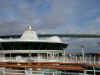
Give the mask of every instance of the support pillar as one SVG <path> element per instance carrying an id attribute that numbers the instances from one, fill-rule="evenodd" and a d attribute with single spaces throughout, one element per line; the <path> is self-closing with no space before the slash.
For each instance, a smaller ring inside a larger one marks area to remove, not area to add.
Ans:
<path id="1" fill-rule="evenodd" d="M 85 74 L 82 75 L 87 75 L 87 71 L 85 69 L 83 73 Z"/>
<path id="2" fill-rule="evenodd" d="M 47 60 L 49 56 L 48 52 L 47 51 Z"/>
<path id="3" fill-rule="evenodd" d="M 55 53 L 53 51 L 53 57 L 55 57 Z"/>
<path id="4" fill-rule="evenodd" d="M 25 69 L 24 73 L 26 74 L 24 75 L 32 75 L 32 68 L 30 68 L 27 70 Z"/>
<path id="5" fill-rule="evenodd" d="M 6 71 L 5 68 L 2 68 L 2 75 L 6 75 Z"/>

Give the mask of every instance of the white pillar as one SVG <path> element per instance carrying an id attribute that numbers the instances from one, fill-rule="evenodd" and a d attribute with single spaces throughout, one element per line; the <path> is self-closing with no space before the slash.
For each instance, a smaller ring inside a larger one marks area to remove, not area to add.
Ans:
<path id="1" fill-rule="evenodd" d="M 94 66 L 93 65 L 94 75 L 96 75 Z"/>
<path id="2" fill-rule="evenodd" d="M 66 53 L 65 55 L 65 49 L 64 51 L 64 60 L 66 63 L 66 55 L 65 57 Z"/>
<path id="3" fill-rule="evenodd" d="M 85 58 L 84 55 L 85 57 L 84 52 L 84 48 L 82 48 L 82 60 L 84 64 L 84 60 Z"/>
<path id="4" fill-rule="evenodd" d="M 91 56 L 89 56 L 90 64 L 92 64 L 92 61 Z"/>
<path id="5" fill-rule="evenodd" d="M 2 75 L 6 75 L 6 71 L 5 68 L 2 68 Z"/>
<path id="6" fill-rule="evenodd" d="M 75 59 L 76 57 L 76 63 L 78 63 L 78 59 L 76 55 Z"/>
<path id="7" fill-rule="evenodd" d="M 53 52 L 53 58 L 55 55 L 54 50 Z"/>
<path id="8" fill-rule="evenodd" d="M 24 73 L 25 71 L 25 75 L 32 75 L 32 68 L 27 69 L 29 70 L 27 70 L 25 69 Z"/>
<path id="9" fill-rule="evenodd" d="M 85 69 L 83 73 L 85 74 L 82 75 L 87 75 L 87 71 Z"/>
<path id="10" fill-rule="evenodd" d="M 94 55 L 94 64 L 96 64 L 96 61 L 95 63 L 96 59 Z"/>
<path id="11" fill-rule="evenodd" d="M 53 72 L 53 75 L 55 75 L 55 72 Z"/>
<path id="12" fill-rule="evenodd" d="M 48 52 L 47 51 L 47 60 L 49 56 Z"/>

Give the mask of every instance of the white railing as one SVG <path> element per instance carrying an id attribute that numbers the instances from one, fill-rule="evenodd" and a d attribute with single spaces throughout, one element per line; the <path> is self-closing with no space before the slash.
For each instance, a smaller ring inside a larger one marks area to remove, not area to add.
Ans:
<path id="1" fill-rule="evenodd" d="M 9 69 L 6 69 L 6 68 L 2 68 L 2 69 L 0 69 L 0 72 L 2 75 L 91 75 L 91 74 L 87 74 L 87 72 L 89 72 L 89 71 L 94 72 L 93 70 L 86 70 L 81 73 L 77 73 L 77 72 L 62 72 L 62 71 L 52 71 L 52 72 L 51 71 L 41 71 L 41 70 L 40 71 L 34 71 L 34 70 L 12 70 L 12 71 L 14 71 L 14 72 L 8 71 Z M 97 70 L 95 70 L 95 72 L 100 72 L 100 71 Z M 20 71 L 19 73 L 18 71 Z M 10 69 L 11 70 L 11 69 Z"/>
<path id="2" fill-rule="evenodd" d="M 82 60 L 82 57 L 50 57 L 46 58 L 38 57 L 18 57 L 20 58 L 12 57 L 7 58 L 9 57 L 4 58 L 6 57 L 0 57 L 0 62 L 4 62 L 4 61 L 8 62 L 6 61 L 11 62 L 60 62 L 73 63 L 82 63 L 95 64 L 100 64 L 100 60 L 97 61 L 89 58 L 84 58 L 84 60 Z"/>

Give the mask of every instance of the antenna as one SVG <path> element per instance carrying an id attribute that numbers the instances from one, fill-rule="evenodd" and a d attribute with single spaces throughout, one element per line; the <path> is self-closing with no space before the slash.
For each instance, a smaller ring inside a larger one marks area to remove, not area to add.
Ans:
<path id="1" fill-rule="evenodd" d="M 27 30 L 34 31 L 32 30 L 36 31 L 35 27 L 33 25 L 29 24 L 28 24 L 25 30 Z"/>
<path id="2" fill-rule="evenodd" d="M 24 29 L 27 30 L 32 30 L 32 26 L 30 25 L 29 25 Z"/>
<path id="3" fill-rule="evenodd" d="M 28 30 L 32 30 L 32 26 L 30 24 L 28 27 Z"/>

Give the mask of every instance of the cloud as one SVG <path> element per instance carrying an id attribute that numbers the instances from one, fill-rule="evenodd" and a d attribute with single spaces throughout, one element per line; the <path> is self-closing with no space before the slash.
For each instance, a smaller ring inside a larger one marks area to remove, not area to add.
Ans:
<path id="1" fill-rule="evenodd" d="M 94 2 L 96 1 L 91 2 L 91 4 L 89 0 L 80 1 L 82 0 L 79 0 L 46 0 L 42 0 L 44 1 L 38 0 L 29 1 L 25 0 L 16 0 L 14 1 L 12 0 L 8 2 L 8 0 L 1 0 L 0 3 L 0 8 L 3 8 L 1 9 L 0 10 L 0 25 L 4 27 L 5 26 L 10 29 L 11 24 L 12 24 L 16 27 L 13 28 L 15 28 L 18 26 L 23 28 L 20 29 L 24 30 L 27 25 L 30 24 L 37 28 L 37 30 L 50 33 L 52 32 L 57 33 L 94 33 L 99 32 L 99 30 L 97 26 L 97 22 L 93 23 L 93 19 L 97 19 L 95 20 L 99 21 L 99 19 L 94 18 L 99 15 L 98 14 L 100 11 L 99 12 L 98 7 L 95 7 L 99 4 Z M 8 34 L 5 30 L 4 34 Z M 17 29 L 15 30 L 22 31 L 17 28 Z M 92 6 L 94 4 L 95 4 L 97 5 L 96 6 Z M 10 24 L 6 25 L 4 25 L 8 23 Z M 24 28 L 23 25 L 23 24 L 25 24 Z M 2 10 L 3 9 L 5 10 Z"/>
<path id="2" fill-rule="evenodd" d="M 99 6 L 99 1 L 95 0 L 96 1 L 86 0 L 9 0 L 11 1 L 5 0 L 0 0 L 0 35 L 13 34 L 22 33 L 27 25 L 31 24 L 34 27 L 39 31 L 37 32 L 48 33 L 67 33 L 65 34 L 73 33 L 77 34 L 78 33 L 89 33 L 93 34 L 94 33 L 99 34 L 100 32 L 100 20 L 99 16 L 100 10 L 99 11 L 100 4 Z M 87 45 L 87 46 L 90 51 L 95 48 L 98 49 L 95 51 L 99 50 L 99 49 L 96 44 L 97 43 L 93 43 L 100 40 L 94 39 L 91 40 L 87 39 L 79 39 L 67 38 L 69 39 L 65 39 L 65 41 L 67 40 L 70 45 L 69 45 L 68 49 L 72 51 L 74 49 L 78 50 L 75 52 L 81 51 L 80 44 L 84 44 Z"/>

